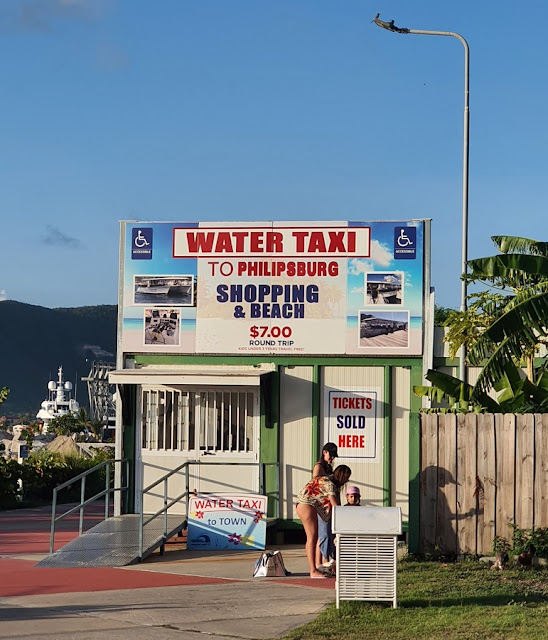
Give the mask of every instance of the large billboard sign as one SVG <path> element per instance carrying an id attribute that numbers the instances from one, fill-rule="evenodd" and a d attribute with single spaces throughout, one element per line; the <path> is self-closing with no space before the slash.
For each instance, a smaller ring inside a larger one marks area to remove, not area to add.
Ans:
<path id="1" fill-rule="evenodd" d="M 140 223 L 122 223 L 124 253 L 122 257 L 123 273 L 120 304 L 123 308 L 122 348 L 124 352 L 148 352 L 190 354 L 284 354 L 420 355 L 422 351 L 422 323 L 424 288 L 424 221 L 375 222 Z"/>

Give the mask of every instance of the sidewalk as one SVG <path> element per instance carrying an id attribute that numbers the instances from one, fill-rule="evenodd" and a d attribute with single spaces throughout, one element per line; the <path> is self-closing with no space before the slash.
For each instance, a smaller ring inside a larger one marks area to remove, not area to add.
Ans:
<path id="1" fill-rule="evenodd" d="M 310 580 L 303 547 L 281 546 L 286 566 L 292 575 L 284 578 L 252 579 L 251 574 L 259 551 L 207 552 L 187 551 L 181 544 L 169 544 L 164 556 L 155 554 L 141 564 L 122 568 L 70 569 L 40 569 L 33 567 L 47 552 L 49 540 L 49 520 L 42 509 L 0 512 L 0 638 L 23 638 L 29 640 L 148 640 L 197 639 L 207 633 L 213 640 L 241 638 L 276 638 L 311 620 L 329 603 L 334 601 L 334 579 Z M 64 525 L 62 536 L 68 540 L 77 534 L 78 516 Z"/>

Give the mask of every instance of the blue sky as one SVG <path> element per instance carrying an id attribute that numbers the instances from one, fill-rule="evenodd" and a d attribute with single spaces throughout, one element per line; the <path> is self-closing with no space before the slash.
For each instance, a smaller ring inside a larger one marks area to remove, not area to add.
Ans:
<path id="1" fill-rule="evenodd" d="M 392 34 L 370 23 L 375 14 L 409 28 L 460 32 L 471 47 L 469 258 L 495 253 L 489 236 L 504 233 L 547 240 L 548 138 L 547 38 L 548 6 L 539 1 L 485 3 L 384 0 L 0 0 L 0 76 L 2 89 L 0 163 L 3 244 L 0 297 L 50 307 L 116 303 L 117 296 L 119 220 L 367 220 L 432 218 L 432 278 L 440 305 L 458 307 L 460 297 L 463 73 L 463 47 L 456 39 Z"/>

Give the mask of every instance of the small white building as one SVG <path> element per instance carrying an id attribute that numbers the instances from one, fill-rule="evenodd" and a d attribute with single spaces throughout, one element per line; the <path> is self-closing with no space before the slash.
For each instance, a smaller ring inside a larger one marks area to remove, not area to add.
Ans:
<path id="1" fill-rule="evenodd" d="M 130 492 L 123 510 L 138 513 L 143 500 L 145 512 L 154 513 L 164 502 L 162 482 L 146 497 L 141 490 L 179 467 L 178 483 L 169 486 L 167 499 L 175 499 L 187 489 L 201 493 L 263 493 L 269 496 L 269 514 L 281 530 L 302 526 L 295 513 L 296 495 L 305 484 L 325 442 L 335 442 L 340 453 L 337 462 L 352 467 L 352 484 L 360 487 L 363 504 L 400 507 L 411 538 L 418 535 L 419 465 L 419 412 L 422 400 L 413 394 L 413 385 L 420 385 L 432 359 L 433 300 L 430 294 L 430 220 L 315 222 L 121 222 L 121 240 L 117 369 L 109 375 L 118 388 L 116 457 L 129 459 L 131 465 Z M 159 278 L 192 282 L 185 290 L 143 291 L 143 281 Z M 396 282 L 398 296 L 372 298 L 371 289 Z M 374 319 L 375 331 L 363 328 Z"/>

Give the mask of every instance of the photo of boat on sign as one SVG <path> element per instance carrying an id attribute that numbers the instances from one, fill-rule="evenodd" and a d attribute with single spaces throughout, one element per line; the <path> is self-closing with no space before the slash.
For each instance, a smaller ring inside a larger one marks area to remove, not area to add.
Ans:
<path id="1" fill-rule="evenodd" d="M 409 312 L 405 311 L 399 312 L 393 312 L 373 313 L 366 311 L 360 311 L 359 347 L 395 347 L 399 348 L 408 346 L 409 326 Z"/>
<path id="2" fill-rule="evenodd" d="M 136 275 L 134 278 L 134 304 L 151 306 L 158 305 L 164 306 L 168 305 L 187 306 L 194 306 L 194 275 L 154 276 L 148 276 Z"/>
<path id="3" fill-rule="evenodd" d="M 403 273 L 399 272 L 371 272 L 365 274 L 366 282 L 366 294 L 365 305 L 403 305 Z"/>

